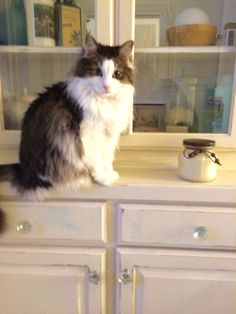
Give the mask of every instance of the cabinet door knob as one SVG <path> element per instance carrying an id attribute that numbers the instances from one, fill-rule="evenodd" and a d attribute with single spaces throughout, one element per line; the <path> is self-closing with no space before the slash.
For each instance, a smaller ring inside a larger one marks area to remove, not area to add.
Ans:
<path id="1" fill-rule="evenodd" d="M 30 222 L 27 220 L 23 220 L 18 223 L 16 228 L 19 233 L 30 233 L 32 229 L 32 225 L 31 222 Z"/>
<path id="2" fill-rule="evenodd" d="M 193 234 L 193 238 L 197 240 L 206 240 L 208 236 L 208 231 L 206 227 L 202 226 L 198 226 L 194 229 Z"/>
<path id="3" fill-rule="evenodd" d="M 88 277 L 89 275 L 89 281 L 97 285 L 101 280 L 101 278 L 100 274 L 99 274 L 95 271 L 90 271 Z"/>
<path id="4" fill-rule="evenodd" d="M 132 276 L 129 270 L 128 269 L 124 269 L 120 274 L 119 279 L 118 278 L 119 283 L 126 284 L 132 281 Z"/>

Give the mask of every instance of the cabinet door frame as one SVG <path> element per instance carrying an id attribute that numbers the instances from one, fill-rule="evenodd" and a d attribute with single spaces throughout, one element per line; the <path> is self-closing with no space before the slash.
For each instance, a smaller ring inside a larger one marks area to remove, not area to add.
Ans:
<path id="1" fill-rule="evenodd" d="M 134 313 L 135 305 L 134 298 L 135 288 L 133 281 L 137 273 L 138 268 L 151 269 L 155 269 L 161 271 L 163 270 L 168 271 L 168 269 L 173 272 L 181 270 L 186 271 L 187 274 L 191 273 L 196 274 L 200 272 L 204 272 L 208 275 L 213 272 L 219 272 L 220 276 L 226 272 L 236 272 L 236 263 L 235 265 L 236 258 L 234 252 L 212 252 L 201 250 L 196 251 L 177 249 L 138 248 L 129 248 L 121 247 L 117 249 L 116 263 L 117 265 L 117 282 L 116 289 L 117 287 L 116 302 L 116 313 L 125 314 Z M 125 283 L 120 283 L 120 275 L 124 270 L 128 270 L 131 278 Z"/>
<path id="2" fill-rule="evenodd" d="M 186 137 L 197 138 L 208 138 L 216 141 L 217 147 L 227 149 L 232 148 L 236 149 L 236 62 L 235 60 L 234 71 L 234 76 L 231 105 L 231 117 L 229 123 L 229 131 L 227 134 L 193 133 L 144 133 L 140 132 L 132 133 L 132 118 L 129 130 L 130 130 L 129 134 L 122 136 L 120 145 L 122 148 L 139 147 L 160 147 L 171 148 L 182 147 L 182 142 Z M 135 14 L 135 0 L 117 0 L 116 4 L 117 12 L 117 20 L 115 32 L 115 41 L 117 44 L 125 41 L 131 39 L 135 40 L 134 36 Z M 175 47 L 169 50 L 172 54 L 179 50 Z M 188 49 L 183 49 L 183 52 L 188 53 Z"/>
<path id="3" fill-rule="evenodd" d="M 90 248 L 86 247 L 82 248 L 66 248 L 44 247 L 40 248 L 31 246 L 25 247 L 6 247 L 2 246 L 0 249 L 0 268 L 2 267 L 3 273 L 5 268 L 12 269 L 13 272 L 18 272 L 19 269 L 23 270 L 25 269 L 29 274 L 34 273 L 42 273 L 45 271 L 47 274 L 55 266 L 55 272 L 62 273 L 77 274 L 79 281 L 86 282 L 87 287 L 80 292 L 84 295 L 88 289 L 89 296 L 89 300 L 86 301 L 87 305 L 79 304 L 80 308 L 89 308 L 92 313 L 106 313 L 106 250 L 102 248 Z M 89 275 L 85 278 L 87 273 Z"/>
<path id="4" fill-rule="evenodd" d="M 113 45 L 114 43 L 114 0 L 94 0 L 95 17 L 96 33 L 96 39 L 101 43 Z M 0 46 L 0 61 L 1 59 L 1 54 L 8 53 L 13 55 L 16 54 L 25 54 L 46 53 L 50 54 L 54 53 L 78 53 L 78 48 L 72 48 L 58 47 L 52 48 L 20 46 Z M 8 130 L 4 129 L 3 99 L 2 83 L 1 82 L 1 63 L 0 66 L 0 147 L 2 146 L 8 148 L 14 147 L 18 147 L 20 143 L 21 132 L 17 130 Z"/>

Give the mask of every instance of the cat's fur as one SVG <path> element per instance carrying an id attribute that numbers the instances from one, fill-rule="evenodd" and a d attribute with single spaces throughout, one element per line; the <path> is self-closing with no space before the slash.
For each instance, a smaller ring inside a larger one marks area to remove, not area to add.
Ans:
<path id="1" fill-rule="evenodd" d="M 132 60 L 133 41 L 128 41 L 120 46 L 107 46 L 97 43 L 93 37 L 87 36 L 82 53 L 70 76 L 66 81 L 58 83 L 48 88 L 32 103 L 27 111 L 23 120 L 19 157 L 20 163 L 0 166 L 0 181 L 9 180 L 19 193 L 30 199 L 42 199 L 45 193 L 52 187 L 64 186 L 87 186 L 93 181 L 103 185 L 109 185 L 118 179 L 118 173 L 113 170 L 114 153 L 117 147 L 120 134 L 127 126 L 129 120 L 134 90 L 134 66 Z M 0 230 L 4 227 L 4 214 L 0 211 Z"/>

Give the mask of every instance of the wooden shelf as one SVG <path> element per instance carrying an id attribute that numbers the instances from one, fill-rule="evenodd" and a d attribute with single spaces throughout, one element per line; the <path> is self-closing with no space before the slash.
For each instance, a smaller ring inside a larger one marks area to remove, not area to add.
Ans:
<path id="1" fill-rule="evenodd" d="M 23 46 L 0 46 L 0 53 L 37 53 L 41 54 L 42 53 L 49 54 L 54 53 L 52 54 L 60 53 L 62 54 L 73 53 L 77 54 L 82 51 L 80 50 L 83 48 L 79 47 L 41 47 Z"/>
<path id="2" fill-rule="evenodd" d="M 143 48 L 135 48 L 135 53 L 174 53 L 172 54 L 179 53 L 217 53 L 215 54 L 224 53 L 231 53 L 236 54 L 236 47 L 220 46 L 206 46 L 202 47 L 202 46 L 198 47 L 182 46 L 174 47 L 165 47 Z M 20 46 L 0 46 L 0 53 L 60 53 L 64 54 L 69 53 L 76 53 L 80 52 L 82 48 L 80 47 L 42 47 Z"/>
<path id="3" fill-rule="evenodd" d="M 236 54 L 236 47 L 220 46 L 199 46 L 194 47 L 186 46 L 177 46 L 175 47 L 164 47 L 144 48 L 136 48 L 134 52 L 137 53 L 171 53 L 169 54 L 174 53 L 172 54 L 179 53 L 190 53 L 188 54 L 195 53 L 217 53 L 215 54 L 224 53 L 231 53 Z"/>

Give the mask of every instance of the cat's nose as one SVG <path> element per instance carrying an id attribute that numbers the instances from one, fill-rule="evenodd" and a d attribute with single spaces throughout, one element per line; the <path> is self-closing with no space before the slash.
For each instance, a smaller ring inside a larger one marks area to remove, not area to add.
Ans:
<path id="1" fill-rule="evenodd" d="M 110 86 L 106 84 L 104 84 L 103 87 L 105 92 L 109 92 L 110 90 Z"/>

